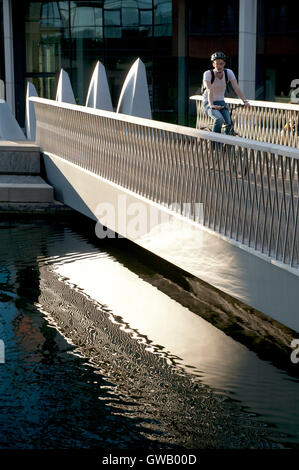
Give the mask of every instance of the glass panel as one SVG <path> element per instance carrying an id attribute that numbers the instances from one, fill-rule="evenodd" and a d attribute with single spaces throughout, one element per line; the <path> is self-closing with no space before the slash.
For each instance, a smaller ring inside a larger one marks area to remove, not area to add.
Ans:
<path id="1" fill-rule="evenodd" d="M 139 0 L 138 3 L 139 8 L 141 9 L 145 8 L 148 9 L 152 9 L 152 0 Z"/>
<path id="2" fill-rule="evenodd" d="M 51 27 L 58 27 L 62 26 L 63 22 L 63 18 L 60 10 L 56 2 L 52 2 L 50 3 L 46 3 L 41 5 L 41 25 Z"/>
<path id="3" fill-rule="evenodd" d="M 71 20 L 72 36 L 98 39 L 102 39 L 103 35 L 103 17 L 103 11 L 101 7 L 87 6 L 83 5 L 79 7 L 72 4 L 75 2 L 72 2 L 71 11 Z"/>
<path id="4" fill-rule="evenodd" d="M 71 6 L 71 26 L 74 27 L 102 26 L 102 8 L 87 7 L 83 6 L 79 7 Z"/>
<path id="5" fill-rule="evenodd" d="M 30 76 L 32 73 L 42 75 L 42 77 L 36 77 L 35 82 L 42 97 L 54 98 L 53 90 L 55 75 L 62 68 L 69 72 L 71 68 L 71 60 L 68 21 L 69 16 L 68 11 L 68 2 L 64 1 L 60 2 L 28 2 L 26 9 L 25 35 L 26 53 L 26 77 Z M 47 78 L 45 74 L 51 75 Z"/>
<path id="6" fill-rule="evenodd" d="M 140 25 L 151 25 L 152 23 L 152 10 L 140 10 Z"/>
<path id="7" fill-rule="evenodd" d="M 155 36 L 172 36 L 172 0 L 154 0 L 154 12 L 155 32 Z"/>
<path id="8" fill-rule="evenodd" d="M 120 9 L 122 5 L 122 0 L 104 0 L 104 6 L 105 10 L 112 9 Z"/>
<path id="9" fill-rule="evenodd" d="M 104 34 L 105 38 L 121 38 L 122 35 L 121 30 L 121 10 L 120 8 L 116 9 L 106 9 L 106 2 L 105 1 L 104 20 L 104 26 L 105 24 Z M 115 6 L 119 4 L 121 3 L 119 2 L 113 2 L 114 7 Z M 112 7 L 112 3 L 110 1 L 108 7 Z"/>
<path id="10" fill-rule="evenodd" d="M 70 5 L 71 31 L 72 43 L 72 84 L 74 92 L 79 104 L 85 104 L 86 97 L 90 79 L 95 63 L 101 59 L 103 44 L 103 2 L 80 1 L 76 2 L 72 1 Z"/>
<path id="11" fill-rule="evenodd" d="M 36 89 L 39 96 L 44 97 L 49 97 L 54 98 L 56 90 L 57 84 L 57 78 L 55 77 L 37 77 L 33 76 L 33 77 L 28 76 L 26 80 L 26 87 L 28 81 L 32 82 Z"/>
<path id="12" fill-rule="evenodd" d="M 26 25 L 26 64 L 27 72 L 32 72 L 36 73 L 41 72 L 54 72 L 59 69 L 61 65 L 62 43 L 62 39 L 60 31 L 53 31 L 49 34 L 42 32 L 39 24 L 28 22 Z"/>
<path id="13" fill-rule="evenodd" d="M 104 34 L 105 38 L 109 39 L 110 38 L 121 38 L 122 36 L 122 31 L 120 27 L 105 27 L 104 30 Z"/>
<path id="14" fill-rule="evenodd" d="M 39 21 L 41 16 L 41 11 L 40 13 L 41 7 L 41 2 L 37 2 L 33 3 L 31 2 L 27 7 L 25 11 L 25 21 L 29 21 L 27 20 L 34 21 Z"/>
<path id="15" fill-rule="evenodd" d="M 134 8 L 136 9 L 138 5 L 138 0 L 121 0 L 121 5 L 123 9 L 127 9 Z"/>
<path id="16" fill-rule="evenodd" d="M 118 10 L 105 10 L 104 17 L 105 22 L 105 26 L 120 26 L 121 24 L 121 13 L 120 9 Z"/>
<path id="17" fill-rule="evenodd" d="M 126 7 L 128 8 L 122 8 L 122 25 L 125 26 L 139 26 L 139 13 L 137 8 L 132 8 Z"/>

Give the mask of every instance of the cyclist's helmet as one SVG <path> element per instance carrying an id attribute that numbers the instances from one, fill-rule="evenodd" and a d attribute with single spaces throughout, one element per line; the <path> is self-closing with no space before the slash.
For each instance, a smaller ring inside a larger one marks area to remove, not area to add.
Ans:
<path id="1" fill-rule="evenodd" d="M 225 62 L 226 58 L 226 55 L 222 52 L 216 52 L 212 54 L 211 59 L 212 62 L 217 59 L 223 59 Z"/>

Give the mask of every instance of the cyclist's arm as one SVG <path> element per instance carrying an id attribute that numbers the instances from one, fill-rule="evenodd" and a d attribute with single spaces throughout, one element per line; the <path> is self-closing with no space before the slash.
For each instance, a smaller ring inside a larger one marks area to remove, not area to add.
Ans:
<path id="1" fill-rule="evenodd" d="M 240 88 L 236 79 L 235 80 L 231 80 L 231 83 L 234 90 L 239 98 L 243 101 L 245 106 L 250 106 L 250 105 L 247 100 L 245 96 Z"/>
<path id="2" fill-rule="evenodd" d="M 207 91 L 208 95 L 208 101 L 211 108 L 213 105 L 213 92 L 212 85 L 210 81 L 205 80 L 204 83 L 204 85 Z"/>

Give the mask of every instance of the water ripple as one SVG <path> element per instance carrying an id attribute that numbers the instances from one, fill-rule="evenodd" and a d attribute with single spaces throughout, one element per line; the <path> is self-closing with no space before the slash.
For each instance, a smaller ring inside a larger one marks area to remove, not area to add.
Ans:
<path id="1" fill-rule="evenodd" d="M 292 429 L 286 407 L 280 405 L 280 416 L 275 398 L 280 396 L 282 384 L 287 387 L 285 394 L 292 398 L 298 389 L 294 379 L 286 375 L 280 380 L 278 372 L 263 376 L 255 388 L 250 381 L 255 375 L 250 368 L 252 364 L 264 371 L 266 365 L 246 348 L 173 299 L 180 291 L 182 299 L 185 295 L 179 286 L 138 260 L 129 276 L 128 259 L 135 257 L 129 252 L 121 253 L 104 242 L 101 248 L 92 244 L 78 228 L 71 228 L 61 220 L 53 224 L 42 219 L 23 220 L 0 222 L 0 337 L 5 340 L 6 363 L 0 366 L 0 448 L 7 448 L 127 448 L 140 447 L 149 449 L 174 448 L 260 448 L 277 447 L 297 440 L 282 430 Z M 189 321 L 202 348 L 192 355 L 190 347 L 193 341 L 186 329 Z M 99 277 L 94 291 L 89 293 L 85 283 L 75 277 L 80 271 L 91 289 L 90 276 Z M 111 282 L 111 296 L 105 291 L 109 278 L 108 267 L 113 265 L 116 270 Z M 272 402 L 266 407 L 262 390 L 273 387 Z M 179 311 L 183 318 L 175 334 L 176 315 Z M 160 323 L 155 331 L 151 323 L 156 313 Z M 164 308 L 170 308 L 171 319 L 164 317 Z M 296 424 L 298 408 L 295 404 L 293 419 Z M 121 272 L 126 272 L 128 284 L 124 282 Z M 163 289 L 171 294 L 162 298 Z M 268 415 L 272 407 L 273 423 Z M 228 304 L 227 309 L 235 310 L 235 306 Z M 146 289 L 150 294 L 149 300 L 144 294 Z M 98 262 L 101 269 L 93 271 Z M 236 352 L 231 362 L 231 350 Z M 241 395 L 246 389 L 249 396 Z M 217 350 L 216 341 L 222 344 Z M 251 401 L 254 392 L 255 404 Z"/>

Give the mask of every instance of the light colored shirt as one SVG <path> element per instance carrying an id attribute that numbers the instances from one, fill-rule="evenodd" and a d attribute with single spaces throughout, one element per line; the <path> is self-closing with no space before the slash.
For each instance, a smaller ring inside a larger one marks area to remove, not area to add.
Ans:
<path id="1" fill-rule="evenodd" d="M 216 73 L 214 69 L 215 78 L 214 82 L 212 84 L 213 96 L 213 100 L 216 101 L 223 101 L 226 88 L 225 72 L 223 70 L 223 74 L 222 79 L 218 78 Z M 203 80 L 209 82 L 211 82 L 212 75 L 210 70 L 204 72 L 203 76 Z M 231 81 L 236 79 L 234 72 L 230 69 L 226 69 L 227 71 L 228 80 Z M 208 101 L 208 90 L 206 89 L 203 95 L 203 99 L 204 101 Z"/>

